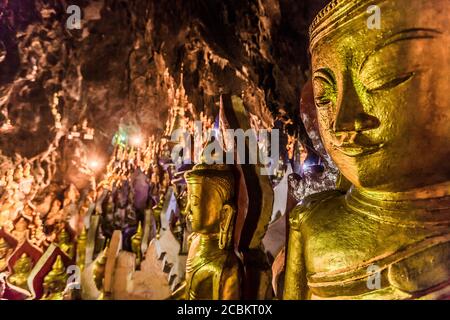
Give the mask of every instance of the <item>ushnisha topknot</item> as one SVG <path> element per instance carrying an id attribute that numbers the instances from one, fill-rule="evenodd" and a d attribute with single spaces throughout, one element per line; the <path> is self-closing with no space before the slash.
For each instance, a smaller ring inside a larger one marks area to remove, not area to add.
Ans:
<path id="1" fill-rule="evenodd" d="M 349 22 L 356 17 L 363 14 L 367 14 L 367 9 L 372 5 L 376 5 L 387 0 L 332 0 L 329 4 L 318 13 L 311 24 L 309 29 L 310 47 L 310 52 L 317 42 L 319 40 L 324 36 Z"/>
<path id="2" fill-rule="evenodd" d="M 184 175 L 187 183 L 190 184 L 201 182 L 214 187 L 215 186 L 221 197 L 224 202 L 228 201 L 234 197 L 234 175 L 233 171 L 232 166 L 225 164 L 211 164 L 199 163 L 192 168 L 192 170 L 187 171 Z"/>

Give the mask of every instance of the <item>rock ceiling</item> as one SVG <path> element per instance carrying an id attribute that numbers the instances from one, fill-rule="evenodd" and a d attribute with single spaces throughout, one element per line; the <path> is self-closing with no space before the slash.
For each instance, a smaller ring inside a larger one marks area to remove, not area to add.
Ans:
<path id="1" fill-rule="evenodd" d="M 104 0 L 98 1 L 24 0 L 18 1 L 0 0 L 0 126 L 10 123 L 12 127 L 0 134 L 0 150 L 8 157 L 15 155 L 30 158 L 46 151 L 55 138 L 51 105 L 55 93 L 59 96 L 58 109 L 62 116 L 64 126 L 68 128 L 86 118 L 91 126 L 95 126 L 99 143 L 107 146 L 120 120 L 135 121 L 148 133 L 162 131 L 170 104 L 167 93 L 170 86 L 179 86 L 181 69 L 184 75 L 183 82 L 188 98 L 198 112 L 203 111 L 211 115 L 216 113 L 220 92 L 243 94 L 247 109 L 268 124 L 279 111 L 284 110 L 294 119 L 295 129 L 304 135 L 304 130 L 298 114 L 300 92 L 308 73 L 307 35 L 308 25 L 317 11 L 324 6 L 325 0 L 227 0 L 188 0 L 132 1 Z M 74 3 L 82 9 L 81 30 L 68 30 L 65 23 L 68 17 L 66 8 Z"/>

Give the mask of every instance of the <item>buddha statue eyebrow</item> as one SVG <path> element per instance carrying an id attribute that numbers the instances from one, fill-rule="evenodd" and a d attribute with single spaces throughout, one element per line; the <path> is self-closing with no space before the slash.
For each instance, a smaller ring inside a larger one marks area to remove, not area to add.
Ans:
<path id="1" fill-rule="evenodd" d="M 329 84 L 332 85 L 335 83 L 335 78 L 333 72 L 328 68 L 322 68 L 315 71 L 314 72 L 314 78 L 320 78 L 324 80 Z"/>
<path id="2" fill-rule="evenodd" d="M 442 34 L 442 32 L 438 30 L 429 28 L 412 28 L 408 29 L 404 29 L 398 32 L 392 34 L 387 37 L 382 44 L 378 45 L 371 53 L 366 56 L 360 66 L 359 71 L 360 72 L 363 70 L 364 66 L 369 58 L 374 54 L 383 48 L 395 43 L 402 41 L 420 39 L 432 39 L 436 38 Z"/>

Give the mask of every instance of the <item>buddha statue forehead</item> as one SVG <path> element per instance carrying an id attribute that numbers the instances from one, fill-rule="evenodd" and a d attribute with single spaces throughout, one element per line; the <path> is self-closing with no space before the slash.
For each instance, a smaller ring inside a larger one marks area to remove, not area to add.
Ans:
<path id="1" fill-rule="evenodd" d="M 325 38 L 342 34 L 353 37 L 359 35 L 366 38 L 368 32 L 378 31 L 377 38 L 382 39 L 384 34 L 389 34 L 406 29 L 421 28 L 426 27 L 430 29 L 442 27 L 442 22 L 446 20 L 446 13 L 439 16 L 429 13 L 430 8 L 438 13 L 442 11 L 442 7 L 446 7 L 445 1 L 413 0 L 333 0 L 323 9 L 318 14 L 313 21 L 309 29 L 310 43 L 310 51 L 312 52 L 315 46 Z M 379 19 L 380 23 L 378 27 L 374 27 L 370 22 L 374 15 L 379 15 Z"/>
<path id="2" fill-rule="evenodd" d="M 207 164 L 201 163 L 194 166 L 193 169 L 185 173 L 185 179 L 189 185 L 200 184 L 204 185 L 205 188 L 216 187 L 221 194 L 223 198 L 229 199 L 229 198 L 233 197 L 234 183 L 234 175 L 231 166 L 224 164 Z"/>

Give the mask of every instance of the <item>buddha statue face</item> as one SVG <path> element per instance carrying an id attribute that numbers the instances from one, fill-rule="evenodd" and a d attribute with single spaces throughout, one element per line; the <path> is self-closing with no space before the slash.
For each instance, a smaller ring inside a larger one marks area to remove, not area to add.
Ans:
<path id="1" fill-rule="evenodd" d="M 446 13 L 450 8 L 450 2 L 422 0 L 372 1 L 342 1 L 312 25 L 311 43 L 313 87 L 321 134 L 325 147 L 344 175 L 356 186 L 378 191 L 399 192 L 447 182 L 450 177 L 450 100 L 447 96 L 449 89 L 448 75 L 450 71 L 449 57 L 450 24 Z M 380 29 L 369 29 L 368 21 L 373 13 L 366 13 L 372 3 L 380 8 Z"/>
<path id="2" fill-rule="evenodd" d="M 194 169 L 186 174 L 188 194 L 188 202 L 186 209 L 187 218 L 191 223 L 192 231 L 204 234 L 214 234 L 229 229 L 234 212 L 233 207 L 229 204 L 232 196 L 233 180 L 232 176 L 228 171 L 208 170 L 208 164 L 203 167 L 194 167 Z"/>
<path id="3" fill-rule="evenodd" d="M 205 233 L 219 233 L 220 213 L 223 205 L 222 200 L 216 188 L 209 185 L 204 181 L 207 179 L 199 179 L 198 183 L 193 183 L 188 186 L 189 194 L 189 207 L 188 218 L 191 223 L 192 229 L 194 232 Z"/>

